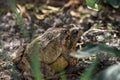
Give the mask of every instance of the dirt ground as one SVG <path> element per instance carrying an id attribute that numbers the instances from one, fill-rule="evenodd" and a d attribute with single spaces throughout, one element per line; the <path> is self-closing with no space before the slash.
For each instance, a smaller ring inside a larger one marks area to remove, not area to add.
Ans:
<path id="1" fill-rule="evenodd" d="M 80 4 L 76 7 L 77 6 L 70 6 L 61 11 L 59 11 L 65 4 L 67 2 L 62 2 L 62 0 L 60 5 L 56 7 L 56 5 L 52 4 L 53 5 L 50 4 L 49 6 L 53 6 L 53 8 L 50 8 L 46 7 L 46 4 L 38 5 L 34 5 L 35 3 L 32 5 L 31 3 L 21 4 L 19 4 L 19 9 L 21 9 L 21 14 L 24 18 L 25 24 L 25 26 L 28 32 L 28 37 L 30 41 L 29 42 L 37 36 L 39 36 L 43 34 L 48 28 L 52 27 L 70 25 L 68 24 L 73 24 L 78 27 L 82 28 L 84 31 L 84 32 L 88 31 L 91 27 L 96 27 L 97 29 L 106 30 L 115 30 L 113 31 L 104 32 L 102 31 L 94 31 L 85 35 L 84 38 L 80 39 L 85 43 L 81 46 L 85 46 L 87 43 L 104 42 L 110 45 L 110 46 L 114 46 L 120 49 L 120 16 L 119 9 L 114 9 L 109 6 L 98 12 L 91 10 L 86 7 L 86 5 Z M 0 8 L 1 10 L 3 9 L 0 14 L 0 80 L 24 80 L 24 79 L 20 71 L 11 60 L 10 55 L 16 52 L 20 46 L 27 42 L 23 38 L 19 25 L 17 25 L 16 20 L 13 13 L 11 12 L 7 6 L 4 8 L 6 9 Z M 79 76 L 81 76 L 88 65 L 88 63 L 83 63 L 80 61 L 79 60 L 75 67 L 64 70 L 67 72 L 65 73 L 67 76 L 67 80 L 79 80 Z M 107 58 L 105 57 L 101 60 L 101 64 L 99 66 L 99 70 L 103 69 L 108 66 L 115 63 L 120 60 L 111 61 Z M 32 6 L 34 6 L 30 8 L 27 8 L 27 5 Z M 25 8 L 26 10 L 23 9 Z M 53 79 L 56 80 L 58 79 Z"/>

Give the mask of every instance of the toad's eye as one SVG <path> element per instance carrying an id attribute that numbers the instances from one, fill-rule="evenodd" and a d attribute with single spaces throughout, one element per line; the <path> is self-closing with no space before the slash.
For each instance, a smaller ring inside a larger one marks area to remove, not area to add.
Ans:
<path id="1" fill-rule="evenodd" d="M 71 32 L 70 35 L 70 41 L 74 42 L 75 38 L 76 39 L 78 32 L 79 31 L 75 31 L 75 30 Z"/>

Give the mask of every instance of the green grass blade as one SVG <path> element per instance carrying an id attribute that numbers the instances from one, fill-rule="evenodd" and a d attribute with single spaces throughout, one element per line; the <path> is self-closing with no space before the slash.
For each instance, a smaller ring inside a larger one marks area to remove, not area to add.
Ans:
<path id="1" fill-rule="evenodd" d="M 36 80 L 42 80 L 42 77 L 40 71 L 40 61 L 39 63 L 40 59 L 39 61 L 40 57 L 39 53 L 40 51 L 39 52 L 40 48 L 40 47 L 37 41 L 30 50 L 31 50 L 30 53 L 30 59 L 31 63 L 32 73 L 35 79 Z"/>
<path id="2" fill-rule="evenodd" d="M 23 39 L 24 37 L 25 41 L 30 42 L 30 37 L 29 39 L 27 28 L 25 26 L 24 20 L 22 16 L 20 14 L 17 9 L 17 7 L 14 1 L 15 0 L 7 0 L 8 3 L 10 7 L 12 12 L 13 12 L 16 19 L 17 25 L 20 27 L 21 31 L 22 35 L 23 33 Z"/>
<path id="3" fill-rule="evenodd" d="M 86 70 L 84 74 L 81 78 L 80 80 L 91 80 L 91 77 L 96 67 L 96 66 L 99 62 L 99 60 L 97 56 L 95 63 L 94 61 Z"/>
<path id="4" fill-rule="evenodd" d="M 61 79 L 59 80 L 67 80 L 66 77 L 65 72 L 61 72 Z"/>

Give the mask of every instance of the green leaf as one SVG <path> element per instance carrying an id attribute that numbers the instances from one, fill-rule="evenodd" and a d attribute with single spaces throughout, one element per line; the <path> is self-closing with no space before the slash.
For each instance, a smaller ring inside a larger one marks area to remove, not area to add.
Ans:
<path id="1" fill-rule="evenodd" d="M 105 70 L 101 72 L 97 75 L 96 80 L 120 80 L 120 64 L 116 64 L 111 66 Z"/>
<path id="2" fill-rule="evenodd" d="M 74 53 L 71 53 L 71 56 L 78 58 L 82 58 L 89 57 L 94 55 L 103 53 L 107 53 L 113 56 L 120 56 L 120 50 L 119 50 L 115 47 L 110 46 L 100 43 L 98 44 L 90 44 L 83 48 L 78 50 Z"/>
<path id="3" fill-rule="evenodd" d="M 100 0 L 86 0 L 86 3 L 89 9 L 92 9 L 96 11 L 99 11 L 102 7 L 99 3 L 98 5 L 99 1 Z"/>
<path id="4" fill-rule="evenodd" d="M 108 3 L 109 4 L 113 7 L 115 8 L 119 8 L 120 4 L 120 0 L 104 0 L 104 3 Z"/>

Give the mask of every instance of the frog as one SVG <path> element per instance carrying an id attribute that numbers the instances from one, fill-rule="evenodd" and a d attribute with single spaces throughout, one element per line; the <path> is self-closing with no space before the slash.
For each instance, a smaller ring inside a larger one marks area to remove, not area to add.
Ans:
<path id="1" fill-rule="evenodd" d="M 12 55 L 13 62 L 17 64 L 18 68 L 22 70 L 23 71 L 23 75 L 28 79 L 25 80 L 32 80 L 33 78 L 33 76 L 31 74 L 31 67 L 30 63 L 31 55 L 34 55 L 34 51 L 33 53 L 30 53 L 30 50 L 34 47 L 33 45 L 37 42 L 38 45 L 40 45 L 39 52 L 39 56 L 40 54 L 39 60 L 41 67 L 41 68 L 45 68 L 44 69 L 40 69 L 43 71 L 44 75 L 51 76 L 53 76 L 56 72 L 60 72 L 62 71 L 69 66 L 71 62 L 70 63 L 70 58 L 71 58 L 69 54 L 70 52 L 71 54 L 71 52 L 76 50 L 76 44 L 82 34 L 82 30 L 74 28 L 75 27 L 52 27 L 50 28 L 44 33 L 40 36 L 39 36 L 34 39 L 29 43 L 22 46 Z M 44 70 L 48 71 L 46 73 L 45 75 L 44 71 L 45 72 Z"/>

